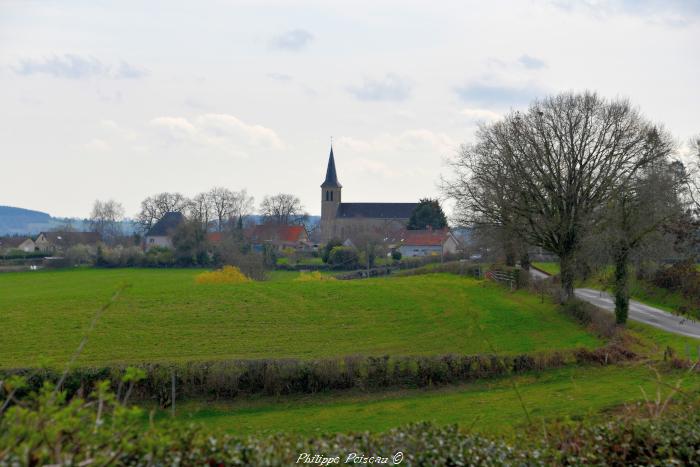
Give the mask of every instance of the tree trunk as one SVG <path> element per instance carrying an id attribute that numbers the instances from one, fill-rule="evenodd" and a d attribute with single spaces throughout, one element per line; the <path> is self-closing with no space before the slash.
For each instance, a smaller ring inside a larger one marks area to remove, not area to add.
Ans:
<path id="1" fill-rule="evenodd" d="M 625 324 L 627 320 L 629 311 L 629 270 L 628 266 L 629 256 L 629 248 L 625 245 L 618 245 L 614 254 L 615 268 L 615 280 L 614 284 L 615 306 L 615 314 L 617 324 Z"/>
<path id="2" fill-rule="evenodd" d="M 560 298 L 560 302 L 563 303 L 573 298 L 574 298 L 574 260 L 572 252 L 566 254 L 560 255 L 560 277 L 561 281 Z"/>
<path id="3" fill-rule="evenodd" d="M 529 255 L 529 254 L 526 250 L 522 252 L 520 259 L 520 264 L 523 270 L 529 271 L 531 263 Z"/>

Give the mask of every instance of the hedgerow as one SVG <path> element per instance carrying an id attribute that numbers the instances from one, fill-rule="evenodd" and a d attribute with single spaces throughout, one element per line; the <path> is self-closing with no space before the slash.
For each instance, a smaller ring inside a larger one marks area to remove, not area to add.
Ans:
<path id="1" fill-rule="evenodd" d="M 128 406 L 127 397 L 120 397 L 109 391 L 107 383 L 101 383 L 87 399 L 80 397 L 69 398 L 49 384 L 7 409 L 0 396 L 0 467 L 19 465 L 82 465 L 173 466 L 185 465 L 278 466 L 306 463 L 304 459 L 317 459 L 314 465 L 355 464 L 350 457 L 367 459 L 359 464 L 379 464 L 415 466 L 460 465 L 488 466 L 501 465 L 536 466 L 569 465 L 700 465 L 700 415 L 696 403 L 687 403 L 670 413 L 660 412 L 647 416 L 639 412 L 615 417 L 602 425 L 588 422 L 551 424 L 530 427 L 510 442 L 467 432 L 456 426 L 438 426 L 426 423 L 418 423 L 380 433 L 323 434 L 312 437 L 285 434 L 241 437 L 215 433 L 197 426 L 165 422 L 144 426 L 142 409 Z M 0 392 L 10 392 L 23 382 L 15 378 L 9 384 L 0 382 Z M 122 381 L 130 385 L 141 375 L 131 370 L 132 381 Z"/>
<path id="2" fill-rule="evenodd" d="M 177 398 L 203 398 L 231 399 L 244 395 L 259 394 L 272 395 L 309 394 L 327 391 L 352 389 L 369 390 L 391 387 L 418 388 L 475 381 L 525 372 L 559 368 L 569 364 L 614 363 L 635 358 L 635 354 L 612 345 L 595 351 L 580 349 L 572 351 L 514 355 L 462 355 L 378 357 L 370 356 L 350 356 L 333 359 L 307 360 L 285 359 L 251 360 L 232 360 L 163 364 L 144 364 L 135 366 L 146 375 L 133 389 L 132 396 L 140 400 L 155 400 L 163 407 L 169 405 L 172 389 L 172 379 L 174 374 Z M 90 393 L 100 380 L 108 380 L 114 390 L 118 390 L 126 368 L 114 366 L 97 368 L 74 368 L 65 375 L 62 387 L 69 395 Z M 46 382 L 57 383 L 63 374 L 55 370 L 16 369 L 0 371 L 0 377 L 21 376 L 27 380 L 27 391 L 37 391 Z"/>

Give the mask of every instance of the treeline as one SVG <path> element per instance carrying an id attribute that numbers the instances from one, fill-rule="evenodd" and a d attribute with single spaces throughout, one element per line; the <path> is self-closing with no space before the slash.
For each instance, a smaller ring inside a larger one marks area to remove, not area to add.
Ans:
<path id="1" fill-rule="evenodd" d="M 269 395 L 310 394 L 327 391 L 352 389 L 369 390 L 393 387 L 402 388 L 419 388 L 474 381 L 520 373 L 558 368 L 571 364 L 610 364 L 637 358 L 634 353 L 617 345 L 613 344 L 593 350 L 583 348 L 569 351 L 513 355 L 491 355 L 387 356 L 349 356 L 331 359 L 309 360 L 283 359 L 249 360 L 230 360 L 176 364 L 143 364 L 133 367 L 143 372 L 144 378 L 131 391 L 132 397 L 141 400 L 155 400 L 164 407 L 170 404 L 173 377 L 178 398 L 205 398 L 228 399 L 257 394 Z M 28 383 L 24 391 L 37 391 L 47 382 L 55 384 L 63 377 L 62 387 L 69 395 L 90 393 L 100 381 L 108 380 L 115 391 L 119 391 L 120 382 L 129 369 L 121 366 L 114 367 L 76 368 L 65 374 L 55 370 L 20 369 L 0 371 L 0 379 L 16 376 L 24 377 Z"/>

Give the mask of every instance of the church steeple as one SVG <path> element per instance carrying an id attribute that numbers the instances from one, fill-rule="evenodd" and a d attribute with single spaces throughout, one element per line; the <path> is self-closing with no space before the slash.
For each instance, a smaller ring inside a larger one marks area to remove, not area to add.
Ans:
<path id="1" fill-rule="evenodd" d="M 326 175 L 325 180 L 321 186 L 323 188 L 342 188 L 342 186 L 338 181 L 337 177 L 332 144 L 331 146 L 330 153 L 328 162 Z"/>

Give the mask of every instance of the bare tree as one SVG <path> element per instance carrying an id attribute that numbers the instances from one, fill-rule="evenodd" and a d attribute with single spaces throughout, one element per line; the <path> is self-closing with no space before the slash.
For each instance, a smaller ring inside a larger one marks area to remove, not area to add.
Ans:
<path id="1" fill-rule="evenodd" d="M 615 267 L 614 278 L 615 310 L 617 324 L 624 324 L 627 320 L 629 308 L 629 263 L 634 254 L 653 233 L 661 233 L 662 226 L 682 217 L 685 211 L 685 205 L 681 191 L 686 185 L 686 175 L 681 163 L 655 163 L 629 180 L 623 189 L 617 191 L 603 211 L 605 215 L 604 232 L 601 237 L 609 244 L 610 256 Z M 655 145 L 655 149 L 667 154 L 672 150 L 673 144 L 669 135 L 663 135 Z"/>
<path id="2" fill-rule="evenodd" d="M 234 192 L 234 197 L 230 214 L 231 221 L 235 221 L 237 227 L 242 229 L 246 218 L 252 214 L 254 209 L 254 200 L 253 196 L 248 195 L 247 190 L 243 189 L 238 192 Z"/>
<path id="3" fill-rule="evenodd" d="M 200 222 L 205 228 L 208 226 L 214 215 L 214 207 L 209 193 L 204 192 L 196 195 L 189 201 L 187 209 L 188 217 L 192 220 Z"/>
<path id="4" fill-rule="evenodd" d="M 120 222 L 124 219 L 124 209 L 121 204 L 113 200 L 104 201 L 96 200 L 93 205 L 89 220 L 92 231 L 99 233 L 101 238 L 107 242 L 112 241 L 121 234 Z"/>
<path id="5" fill-rule="evenodd" d="M 513 219 L 511 227 L 530 244 L 544 248 L 558 255 L 560 259 L 562 285 L 560 299 L 564 301 L 573 297 L 575 255 L 579 248 L 582 236 L 600 217 L 601 207 L 638 172 L 661 156 L 657 151 L 648 151 L 649 136 L 655 129 L 625 100 L 609 101 L 587 91 L 581 94 L 565 93 L 534 102 L 526 112 L 512 112 L 498 122 L 481 126 L 477 133 L 477 143 L 463 148 L 453 166 L 454 178 L 447 182 L 449 194 L 456 197 L 466 219 L 480 217 L 505 224 L 506 216 Z"/>
<path id="6" fill-rule="evenodd" d="M 214 187 L 209 191 L 209 195 L 218 224 L 218 230 L 222 231 L 226 223 L 229 219 L 236 203 L 236 194 L 227 188 L 221 187 Z"/>
<path id="7" fill-rule="evenodd" d="M 188 202 L 187 198 L 179 193 L 172 193 L 164 192 L 149 197 L 142 201 L 140 211 L 136 218 L 136 221 L 141 231 L 145 233 L 167 212 L 183 212 L 187 208 Z"/>
<path id="8" fill-rule="evenodd" d="M 308 215 L 303 211 L 303 207 L 299 198 L 291 194 L 280 193 L 272 196 L 265 196 L 260 207 L 260 211 L 266 222 L 280 224 L 297 224 L 303 222 Z"/>

